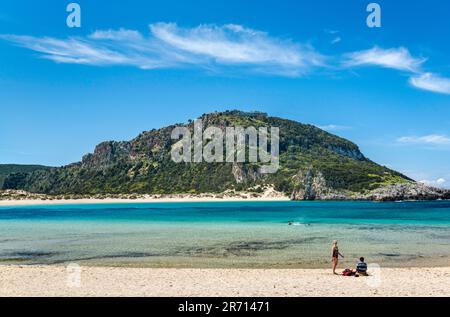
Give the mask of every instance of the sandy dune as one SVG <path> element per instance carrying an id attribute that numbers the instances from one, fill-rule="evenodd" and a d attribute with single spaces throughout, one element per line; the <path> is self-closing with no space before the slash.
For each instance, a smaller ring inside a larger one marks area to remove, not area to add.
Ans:
<path id="1" fill-rule="evenodd" d="M 132 199 L 124 197 L 120 198 L 109 198 L 109 197 L 100 199 L 96 198 L 66 199 L 48 199 L 44 194 L 42 199 L 30 197 L 25 199 L 5 198 L 0 197 L 0 206 L 14 207 L 15 206 L 35 206 L 60 205 L 83 204 L 105 204 L 128 203 L 167 203 L 190 202 L 247 202 L 290 201 L 290 198 L 279 192 L 270 189 L 265 192 L 256 194 L 244 192 L 235 194 L 207 194 L 193 195 L 185 194 L 163 195 L 158 196 L 146 195 Z"/>
<path id="2" fill-rule="evenodd" d="M 352 277 L 334 276 L 327 270 L 310 270 L 306 269 L 290 270 L 269 269 L 265 270 L 233 269 L 162 269 L 138 268 L 82 267 L 78 276 L 78 268 L 68 268 L 61 266 L 0 266 L 0 296 L 263 296 L 430 296 L 450 296 L 450 268 L 403 268 L 399 269 L 389 268 L 383 269 L 373 277 Z"/>

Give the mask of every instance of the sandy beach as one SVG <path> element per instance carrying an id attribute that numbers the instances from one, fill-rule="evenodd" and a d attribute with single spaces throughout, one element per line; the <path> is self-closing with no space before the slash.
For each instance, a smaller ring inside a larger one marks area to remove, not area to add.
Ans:
<path id="1" fill-rule="evenodd" d="M 81 267 L 79 275 L 72 269 L 61 266 L 0 266 L 0 296 L 157 296 L 228 296 L 259 297 L 272 296 L 276 297 L 289 296 L 408 296 L 450 296 L 450 267 L 442 268 L 389 268 L 383 269 L 373 277 L 345 277 L 332 275 L 329 270 L 311 270 L 305 269 L 287 270 L 269 269 L 265 270 L 239 269 L 161 269 L 139 268 Z"/>
<path id="2" fill-rule="evenodd" d="M 88 204 L 106 204 L 129 203 L 164 203 L 169 202 L 173 203 L 178 202 L 237 202 L 241 201 L 250 202 L 255 202 L 259 201 L 263 202 L 276 201 L 289 201 L 289 197 L 262 197 L 254 198 L 250 197 L 246 198 L 235 197 L 223 198 L 182 197 L 178 198 L 149 198 L 127 199 L 116 199 L 112 198 L 104 199 L 79 199 L 57 200 L 59 199 L 51 200 L 0 200 L 0 206 L 34 206 L 43 205 Z"/>
<path id="3" fill-rule="evenodd" d="M 0 206 L 28 206 L 84 204 L 106 204 L 129 203 L 156 203 L 195 202 L 237 202 L 241 201 L 245 202 L 266 201 L 289 201 L 290 198 L 281 193 L 271 188 L 261 193 L 240 192 L 234 193 L 212 194 L 200 194 L 196 195 L 188 194 L 158 195 L 142 195 L 132 198 L 128 198 L 126 194 L 119 198 L 111 197 L 94 198 L 96 197 L 73 199 L 60 199 L 45 195 L 33 194 L 21 191 L 0 191 Z M 21 193 L 25 198 L 20 198 Z"/>

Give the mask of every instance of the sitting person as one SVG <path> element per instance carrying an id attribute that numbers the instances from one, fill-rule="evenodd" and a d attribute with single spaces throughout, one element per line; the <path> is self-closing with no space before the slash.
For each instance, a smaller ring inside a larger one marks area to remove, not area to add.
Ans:
<path id="1" fill-rule="evenodd" d="M 361 257 L 359 262 L 357 264 L 356 269 L 345 269 L 342 274 L 345 276 L 353 276 L 357 277 L 362 276 L 368 276 L 367 271 L 367 263 L 363 262 L 365 261 L 364 257 Z"/>
<path id="2" fill-rule="evenodd" d="M 367 275 L 367 263 L 365 263 L 365 261 L 364 257 L 361 257 L 360 260 L 360 262 L 358 262 L 355 273 L 362 275 Z"/>

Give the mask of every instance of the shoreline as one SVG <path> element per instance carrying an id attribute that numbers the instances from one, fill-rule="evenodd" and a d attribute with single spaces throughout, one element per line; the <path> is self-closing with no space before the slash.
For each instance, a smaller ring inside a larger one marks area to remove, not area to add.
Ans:
<path id="1" fill-rule="evenodd" d="M 417 296 L 450 296 L 450 267 L 432 268 L 428 267 L 412 268 L 382 268 L 368 277 L 346 277 L 339 275 L 332 275 L 330 269 L 175 269 L 96 267 L 34 266 L 7 265 L 9 266 L 0 266 L 0 296 L 26 296 L 39 297 L 54 296 L 58 297 L 67 296 L 133 296 L 204 297 L 218 296 L 223 297 L 270 297 L 330 296 L 334 297 L 347 296 L 358 297 Z"/>

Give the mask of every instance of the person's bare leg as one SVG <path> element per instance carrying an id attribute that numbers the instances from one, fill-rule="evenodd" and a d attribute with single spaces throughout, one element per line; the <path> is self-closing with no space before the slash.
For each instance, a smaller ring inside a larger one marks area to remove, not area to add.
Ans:
<path id="1" fill-rule="evenodd" d="M 333 258 L 333 274 L 338 274 L 334 271 L 336 271 L 336 268 L 338 264 L 338 260 L 337 258 Z"/>

